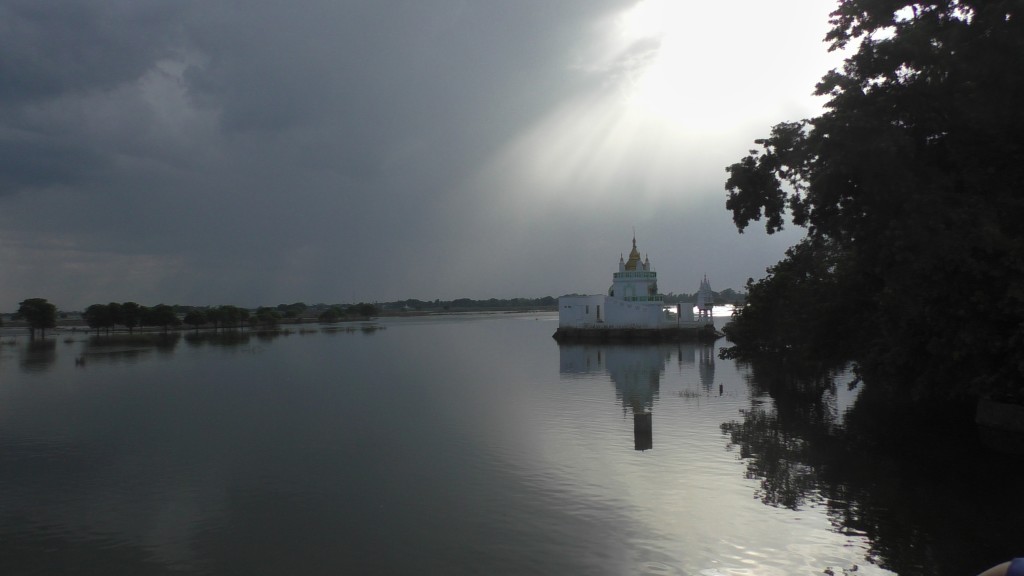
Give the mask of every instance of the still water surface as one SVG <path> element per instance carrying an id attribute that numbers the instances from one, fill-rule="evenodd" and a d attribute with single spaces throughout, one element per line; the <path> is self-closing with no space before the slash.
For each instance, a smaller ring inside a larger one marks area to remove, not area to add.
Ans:
<path id="1" fill-rule="evenodd" d="M 758 473 L 757 458 L 735 432 L 739 422 L 756 431 L 752 418 L 773 402 L 750 383 L 747 369 L 717 358 L 717 348 L 686 344 L 665 346 L 558 346 L 551 337 L 558 319 L 551 314 L 385 319 L 378 330 L 301 331 L 278 337 L 193 335 L 143 341 L 62 333 L 40 347 L 5 335 L 0 346 L 0 574 L 605 574 L 766 575 L 838 573 L 891 574 L 875 543 L 853 522 L 839 521 L 852 507 L 812 486 L 791 490 L 797 501 L 773 498 L 769 472 Z M 836 423 L 856 392 L 828 390 L 823 407 Z M 636 432 L 634 414 L 651 413 L 651 433 Z M 804 478 L 807 465 L 793 461 L 784 478 Z"/>

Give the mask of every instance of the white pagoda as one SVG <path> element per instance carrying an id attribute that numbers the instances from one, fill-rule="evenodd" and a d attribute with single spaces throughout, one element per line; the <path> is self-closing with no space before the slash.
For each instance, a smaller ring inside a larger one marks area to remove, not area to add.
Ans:
<path id="1" fill-rule="evenodd" d="M 603 336 L 602 331 L 617 331 L 630 330 L 632 335 L 660 337 L 681 329 L 691 330 L 706 327 L 713 328 L 710 306 L 712 301 L 710 287 L 705 276 L 698 296 L 704 296 L 705 307 L 698 316 L 694 315 L 692 306 L 677 305 L 674 310 L 665 308 L 663 295 L 658 292 L 657 274 L 648 257 L 641 258 L 634 235 L 632 248 L 628 259 L 620 258 L 617 271 L 613 275 L 613 282 L 606 295 L 566 296 L 559 298 L 559 331 L 556 336 L 579 335 L 583 332 L 589 332 L 596 336 Z"/>
<path id="2" fill-rule="evenodd" d="M 697 295 L 696 307 L 698 312 L 698 319 L 711 319 L 714 302 L 714 295 L 706 275 L 705 275 L 700 285 Z"/>

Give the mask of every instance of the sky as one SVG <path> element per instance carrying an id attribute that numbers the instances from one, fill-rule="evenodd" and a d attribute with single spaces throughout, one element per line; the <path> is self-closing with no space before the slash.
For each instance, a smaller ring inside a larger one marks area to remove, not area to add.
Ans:
<path id="1" fill-rule="evenodd" d="M 715 289 L 742 289 L 748 277 L 760 278 L 803 233 L 795 227 L 771 236 L 755 225 L 738 234 L 725 207 L 725 166 L 739 160 L 774 124 L 819 115 L 823 101 L 811 95 L 817 80 L 841 61 L 823 41 L 833 3 L 825 0 L 673 0 L 105 0 L 77 1 L 0 0 L 0 311 L 12 311 L 26 298 L 42 297 L 68 312 L 111 300 L 190 305 L 379 302 L 407 299 L 504 298 L 604 292 L 633 238 L 658 272 L 661 292 L 695 292 L 704 274 Z"/>

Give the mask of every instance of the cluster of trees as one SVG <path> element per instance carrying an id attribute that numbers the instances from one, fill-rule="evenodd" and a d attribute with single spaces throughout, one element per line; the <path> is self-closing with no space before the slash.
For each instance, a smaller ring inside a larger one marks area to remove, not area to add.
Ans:
<path id="1" fill-rule="evenodd" d="M 104 329 L 108 332 L 116 325 L 123 325 L 132 333 L 136 327 L 145 326 L 160 326 L 166 331 L 171 327 L 178 326 L 181 322 L 173 306 L 161 304 L 151 307 L 142 306 L 134 302 L 112 303 L 106 304 L 92 304 L 83 313 L 83 318 L 89 327 L 98 331 Z"/>
<path id="2" fill-rule="evenodd" d="M 461 298 L 452 300 L 444 300 L 436 299 L 432 301 L 425 301 L 417 299 L 409 299 L 385 303 L 385 307 L 397 309 L 422 310 L 481 309 L 512 309 L 519 308 L 528 309 L 549 308 L 553 309 L 557 307 L 557 299 L 550 296 L 540 298 L 482 299 Z"/>
<path id="3" fill-rule="evenodd" d="M 249 310 L 231 305 L 222 305 L 217 307 L 201 308 L 193 308 L 187 311 L 182 321 L 195 329 L 212 323 L 215 330 L 226 329 L 240 329 L 256 318 Z M 261 308 L 257 311 L 265 316 L 273 312 L 266 308 Z"/>
<path id="4" fill-rule="evenodd" d="M 320 314 L 318 318 L 321 322 L 331 323 L 340 321 L 344 319 L 361 318 L 370 318 L 379 314 L 379 310 L 375 305 L 366 303 L 361 303 L 345 307 L 338 305 L 334 305 L 329 307 Z"/>
<path id="5" fill-rule="evenodd" d="M 1024 4 L 1015 0 L 939 0 L 933 1 L 843 0 L 833 14 L 827 39 L 834 49 L 852 49 L 842 68 L 825 74 L 815 92 L 829 99 L 824 113 L 814 119 L 778 124 L 751 154 L 729 167 L 727 205 L 739 230 L 764 217 L 768 233 L 781 230 L 787 216 L 807 233 L 763 279 L 747 282 L 748 302 L 727 331 L 737 354 L 786 354 L 812 359 L 843 357 L 857 360 L 867 382 L 886 382 L 905 397 L 963 398 L 984 394 L 1024 397 L 1024 157 L 1024 67 L 1008 64 L 1024 60 Z"/>
<path id="6" fill-rule="evenodd" d="M 304 312 L 306 312 L 309 307 L 308 305 L 302 302 L 298 302 L 290 304 L 279 304 L 273 309 L 284 318 L 292 319 L 301 317 Z"/>
<path id="7" fill-rule="evenodd" d="M 202 326 L 211 325 L 216 329 L 237 329 L 245 326 L 273 328 L 290 312 L 293 317 L 301 313 L 295 305 L 281 305 L 277 308 L 261 307 L 254 312 L 247 309 L 231 305 L 204 308 L 196 307 L 180 307 L 161 304 L 151 307 L 143 306 L 133 302 L 113 303 L 106 304 L 92 304 L 84 311 L 83 318 L 90 329 L 111 331 L 115 326 L 125 326 L 131 334 L 137 326 L 154 326 L 162 328 L 166 331 L 183 323 L 197 329 Z M 281 306 L 285 307 L 284 313 L 280 311 Z M 184 317 L 180 315 L 184 308 Z M 300 310 L 305 310 L 304 304 Z"/>

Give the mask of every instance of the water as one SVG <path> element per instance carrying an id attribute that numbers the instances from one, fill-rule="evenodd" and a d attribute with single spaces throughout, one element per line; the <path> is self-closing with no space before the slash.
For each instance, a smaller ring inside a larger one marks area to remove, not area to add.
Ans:
<path id="1" fill-rule="evenodd" d="M 749 369 L 717 358 L 716 348 L 696 346 L 558 346 L 551 338 L 558 321 L 552 313 L 386 319 L 379 330 L 302 331 L 279 337 L 190 335 L 143 340 L 62 333 L 41 346 L 0 337 L 0 574 L 606 574 L 765 575 L 838 573 L 890 574 L 887 552 L 899 535 L 880 543 L 854 521 L 841 520 L 861 502 L 839 497 L 810 465 L 807 454 L 765 458 L 765 437 L 779 437 L 775 426 L 752 436 L 775 401 L 755 385 Z M 837 426 L 855 394 L 840 386 L 825 392 L 825 425 Z M 651 414 L 651 433 L 635 429 L 635 414 Z M 928 563 L 913 556 L 902 574 Z M 789 462 L 782 475 L 769 463 Z"/>

